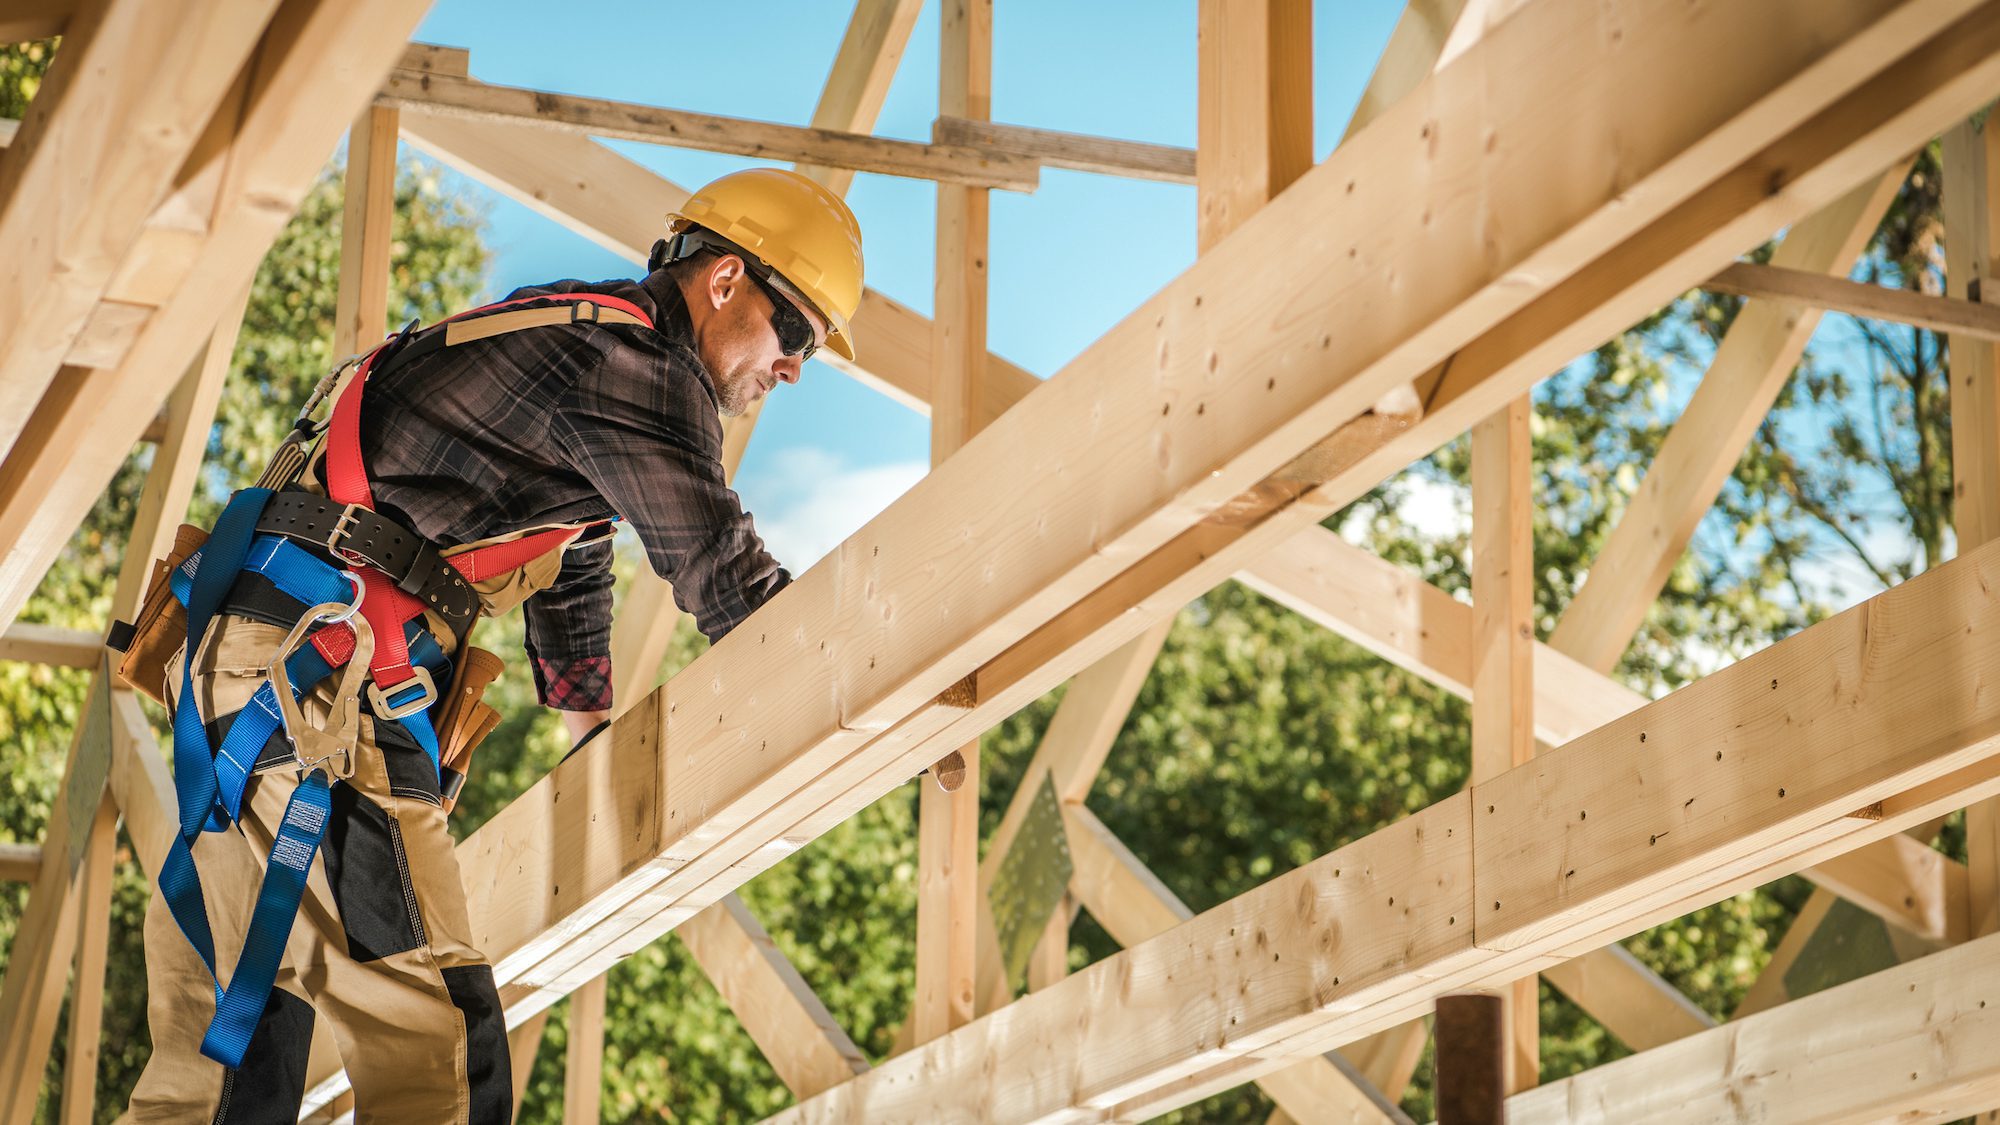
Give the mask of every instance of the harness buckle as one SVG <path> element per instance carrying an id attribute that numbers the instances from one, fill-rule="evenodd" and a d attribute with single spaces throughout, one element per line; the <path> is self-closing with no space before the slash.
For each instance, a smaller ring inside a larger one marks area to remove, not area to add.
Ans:
<path id="1" fill-rule="evenodd" d="M 332 530 L 323 542 L 324 546 L 337 557 L 355 564 L 365 565 L 367 561 L 341 547 L 341 542 L 351 535 L 358 522 L 357 512 L 367 510 L 360 504 L 350 503 L 345 505 Z"/>
<path id="2" fill-rule="evenodd" d="M 378 683 L 371 681 L 367 687 L 367 696 L 376 718 L 386 720 L 400 720 L 429 708 L 438 699 L 438 692 L 428 669 L 420 665 L 412 665 L 413 678 L 399 683 L 386 690 Z M 422 689 L 416 697 L 393 702 L 390 697 L 407 691 L 413 687 Z"/>
<path id="3" fill-rule="evenodd" d="M 592 323 L 598 322 L 600 318 L 600 306 L 595 302 L 587 300 L 581 300 L 570 303 L 571 315 L 570 323 L 576 323 L 580 320 L 586 320 Z M 585 308 L 589 309 L 588 318 L 582 315 Z"/>

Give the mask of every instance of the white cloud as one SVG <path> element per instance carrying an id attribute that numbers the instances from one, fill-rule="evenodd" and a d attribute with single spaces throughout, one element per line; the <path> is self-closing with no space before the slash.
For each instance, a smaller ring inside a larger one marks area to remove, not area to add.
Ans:
<path id="1" fill-rule="evenodd" d="M 770 553 L 795 574 L 802 573 L 925 476 L 928 466 L 914 461 L 864 467 L 849 466 L 838 454 L 817 447 L 797 446 L 777 451 L 769 465 L 741 485 L 745 500 Z"/>

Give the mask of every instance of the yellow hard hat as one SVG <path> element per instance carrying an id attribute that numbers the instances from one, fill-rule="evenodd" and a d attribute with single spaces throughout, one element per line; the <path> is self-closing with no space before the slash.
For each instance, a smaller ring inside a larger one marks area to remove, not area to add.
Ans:
<path id="1" fill-rule="evenodd" d="M 689 226 L 700 226 L 756 256 L 806 298 L 825 319 L 829 327 L 828 346 L 847 359 L 855 358 L 848 322 L 858 307 L 863 287 L 863 255 L 858 222 L 841 197 L 808 177 L 786 169 L 758 168 L 726 175 L 697 190 L 680 210 L 667 216 L 669 234 L 677 234 Z"/>

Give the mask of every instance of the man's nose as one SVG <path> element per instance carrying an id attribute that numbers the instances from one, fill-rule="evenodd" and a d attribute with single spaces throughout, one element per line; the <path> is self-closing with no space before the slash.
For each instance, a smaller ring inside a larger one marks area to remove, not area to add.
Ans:
<path id="1" fill-rule="evenodd" d="M 773 370 L 780 380 L 788 384 L 796 384 L 800 379 L 802 372 L 803 361 L 800 357 L 787 355 L 780 358 L 774 365 Z"/>

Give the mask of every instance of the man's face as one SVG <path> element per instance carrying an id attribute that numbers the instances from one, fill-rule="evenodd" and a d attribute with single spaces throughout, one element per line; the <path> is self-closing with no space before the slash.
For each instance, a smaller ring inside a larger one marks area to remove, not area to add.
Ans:
<path id="1" fill-rule="evenodd" d="M 774 299 L 783 301 L 803 315 L 812 328 L 815 344 L 824 344 L 827 327 L 814 311 L 748 275 L 740 258 L 731 255 L 718 258 L 703 271 L 700 294 L 711 312 L 697 330 L 697 349 L 717 388 L 719 411 L 726 416 L 739 416 L 781 382 L 797 383 L 803 363 L 802 355 L 785 355 L 773 325 Z"/>

